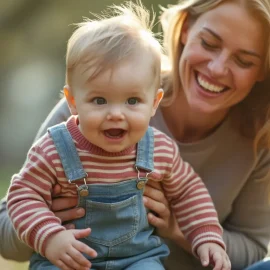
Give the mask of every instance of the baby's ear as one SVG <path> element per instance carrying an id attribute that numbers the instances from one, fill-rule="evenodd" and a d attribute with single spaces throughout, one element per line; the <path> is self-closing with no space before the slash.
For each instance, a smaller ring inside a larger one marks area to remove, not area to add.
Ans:
<path id="1" fill-rule="evenodd" d="M 78 114 L 76 108 L 75 100 L 70 87 L 69 85 L 65 85 L 63 89 L 64 94 L 66 99 L 68 103 L 69 108 L 72 115 L 76 115 Z"/>
<path id="2" fill-rule="evenodd" d="M 152 111 L 152 115 L 150 116 L 154 116 L 159 105 L 163 97 L 164 93 L 163 89 L 161 88 L 159 89 L 158 89 L 155 97 Z"/>

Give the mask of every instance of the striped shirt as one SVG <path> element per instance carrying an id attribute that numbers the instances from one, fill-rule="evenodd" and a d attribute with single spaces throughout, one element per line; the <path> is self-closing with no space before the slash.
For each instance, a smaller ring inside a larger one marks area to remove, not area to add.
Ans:
<path id="1" fill-rule="evenodd" d="M 14 175 L 8 194 L 8 208 L 10 217 L 20 239 L 42 255 L 44 255 L 47 241 L 50 236 L 65 229 L 59 220 L 50 209 L 52 205 L 52 190 L 55 184 L 59 184 L 61 188 L 61 197 L 77 197 L 77 189 L 75 185 L 68 182 L 65 175 L 61 161 L 50 135 L 47 133 L 32 146 L 28 153 L 27 160 L 20 172 Z M 178 147 L 173 140 L 158 130 L 154 129 L 154 170 L 149 176 L 150 180 L 161 182 L 163 189 L 178 222 L 179 226 L 185 237 L 190 241 L 194 254 L 201 243 L 213 242 L 225 247 L 222 237 L 222 229 L 218 221 L 217 214 L 209 194 L 200 177 L 195 173 L 190 165 L 181 159 Z M 134 167 L 136 158 L 136 145 L 117 153 L 109 153 L 89 142 L 81 133 L 78 127 L 76 117 L 72 116 L 65 124 L 72 137 L 84 169 L 88 175 L 86 183 L 112 183 L 137 178 L 137 172 Z"/>

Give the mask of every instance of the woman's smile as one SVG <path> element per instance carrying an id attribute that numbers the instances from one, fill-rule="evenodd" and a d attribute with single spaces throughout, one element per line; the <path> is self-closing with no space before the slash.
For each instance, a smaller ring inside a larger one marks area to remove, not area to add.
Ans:
<path id="1" fill-rule="evenodd" d="M 195 72 L 195 77 L 198 84 L 202 89 L 202 90 L 206 91 L 210 93 L 217 94 L 222 93 L 230 89 L 226 86 L 215 82 L 210 81 L 207 77 L 202 74 L 198 72 Z"/>

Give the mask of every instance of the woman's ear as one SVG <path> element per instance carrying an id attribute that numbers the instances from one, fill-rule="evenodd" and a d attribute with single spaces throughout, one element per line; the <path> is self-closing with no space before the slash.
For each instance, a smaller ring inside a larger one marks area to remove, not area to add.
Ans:
<path id="1" fill-rule="evenodd" d="M 155 97 L 153 106 L 152 111 L 152 115 L 150 116 L 154 116 L 159 105 L 163 97 L 164 93 L 163 89 L 159 88 L 161 89 L 158 89 Z"/>
<path id="2" fill-rule="evenodd" d="M 70 111 L 72 115 L 76 115 L 78 114 L 76 108 L 75 100 L 70 87 L 69 85 L 65 85 L 63 89 L 64 94 L 68 104 Z"/>

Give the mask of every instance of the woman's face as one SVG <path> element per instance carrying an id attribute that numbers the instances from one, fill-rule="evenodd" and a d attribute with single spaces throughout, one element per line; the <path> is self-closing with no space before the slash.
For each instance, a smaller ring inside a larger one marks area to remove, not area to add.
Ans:
<path id="1" fill-rule="evenodd" d="M 227 112 L 229 108 L 238 103 L 248 95 L 256 81 L 263 80 L 263 71 L 265 55 L 265 45 L 264 32 L 261 23 L 257 20 L 237 1 L 226 1 L 215 8 L 203 14 L 190 26 L 185 23 L 181 37 L 181 42 L 184 46 L 179 64 L 180 78 L 187 101 L 192 110 L 198 111 L 202 113 L 210 113 Z"/>

